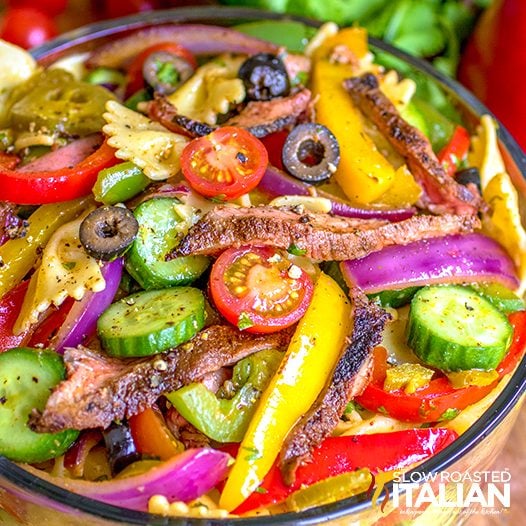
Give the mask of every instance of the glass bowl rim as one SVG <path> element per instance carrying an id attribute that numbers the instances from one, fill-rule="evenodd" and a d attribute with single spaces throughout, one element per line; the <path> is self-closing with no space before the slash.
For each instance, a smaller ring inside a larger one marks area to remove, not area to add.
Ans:
<path id="1" fill-rule="evenodd" d="M 207 525 L 268 526 L 276 524 L 301 525 L 319 524 L 320 520 L 329 521 L 362 512 L 371 506 L 371 500 L 360 496 L 353 497 L 300 512 L 247 518 L 209 519 L 165 517 L 114 506 L 77 494 L 38 478 L 13 462 L 0 456 L 0 475 L 20 489 L 49 500 L 48 505 L 66 506 L 69 512 L 79 512 L 104 520 L 112 521 L 116 524 L 156 525 L 175 526 L 182 525 L 203 526 Z M 322 22 L 302 17 L 282 14 L 250 8 L 200 6 L 154 11 L 90 24 L 63 34 L 30 52 L 38 60 L 53 52 L 58 52 L 94 39 L 114 35 L 124 25 L 129 30 L 147 25 L 167 23 L 198 23 L 203 20 L 217 19 L 218 23 L 236 19 L 259 20 L 287 20 L 298 21 L 312 27 L 319 27 Z M 500 424 L 517 403 L 526 389 L 526 355 L 501 393 L 476 423 L 446 448 L 408 473 L 407 478 L 414 472 L 424 476 L 443 471 L 473 449 Z M 489 114 L 498 122 L 498 138 L 508 151 L 517 168 L 526 180 L 526 156 L 515 140 L 490 111 L 472 94 L 457 82 L 434 69 L 429 63 L 414 57 L 375 38 L 368 37 L 371 45 L 400 59 L 437 81 L 445 91 L 459 99 L 465 107 L 478 116 Z"/>

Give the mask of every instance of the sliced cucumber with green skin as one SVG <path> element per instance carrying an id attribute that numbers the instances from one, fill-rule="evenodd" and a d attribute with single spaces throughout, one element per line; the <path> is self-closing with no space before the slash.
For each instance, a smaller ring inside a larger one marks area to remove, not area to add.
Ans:
<path id="1" fill-rule="evenodd" d="M 417 286 L 409 287 L 403 289 L 387 290 L 368 295 L 370 299 L 377 299 L 382 307 L 398 308 L 409 304 L 416 293 L 421 287 Z"/>
<path id="2" fill-rule="evenodd" d="M 205 301 L 203 293 L 199 289 L 188 287 L 178 287 L 176 288 L 141 292 L 128 296 L 113 304 L 102 314 L 97 323 L 97 330 L 103 346 L 109 355 L 120 357 L 136 357 L 156 354 L 176 347 L 192 338 L 205 326 Z"/>
<path id="3" fill-rule="evenodd" d="M 146 290 L 158 289 L 189 284 L 195 280 L 205 271 L 209 264 L 209 259 L 203 256 L 190 256 L 177 258 L 170 261 L 165 261 L 165 257 L 178 243 L 185 234 L 190 226 L 190 221 L 185 220 L 185 211 L 189 210 L 175 198 L 163 198 L 149 199 L 137 207 L 134 212 L 136 218 L 139 224 L 139 230 L 137 236 L 126 257 L 126 268 L 133 278 Z"/>
<path id="4" fill-rule="evenodd" d="M 487 300 L 468 287 L 456 286 L 432 286 L 423 288 L 415 294 L 411 304 L 408 326 L 408 344 L 423 362 L 444 371 L 454 371 L 475 369 L 488 370 L 495 369 L 504 356 L 511 342 L 513 330 L 506 316 Z"/>
<path id="5" fill-rule="evenodd" d="M 62 455 L 76 439 L 79 433 L 75 430 L 67 430 L 56 433 L 39 433 L 32 431 L 28 425 L 28 418 L 33 409 L 43 411 L 51 391 L 65 376 L 65 369 L 61 357 L 53 351 L 28 348 L 16 348 L 0 353 L 0 454 L 14 461 L 32 463 L 45 461 Z"/>
<path id="6" fill-rule="evenodd" d="M 484 297 L 494 305 L 501 311 L 506 314 L 525 309 L 525 303 L 523 299 L 516 295 L 513 291 L 498 283 L 482 283 L 478 284 L 473 284 L 472 287 L 475 291 Z"/>

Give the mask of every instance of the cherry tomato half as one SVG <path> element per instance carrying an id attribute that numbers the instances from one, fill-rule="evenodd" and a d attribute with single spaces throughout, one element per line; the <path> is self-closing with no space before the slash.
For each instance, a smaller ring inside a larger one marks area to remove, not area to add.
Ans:
<path id="1" fill-rule="evenodd" d="M 0 38 L 19 46 L 28 49 L 42 44 L 57 34 L 57 28 L 55 23 L 51 17 L 39 10 L 31 7 L 9 8 L 5 13 L 1 31 L 0 32 Z"/>
<path id="2" fill-rule="evenodd" d="M 311 301 L 313 292 L 313 283 L 309 275 L 302 268 L 292 265 L 286 254 L 269 247 L 243 247 L 229 249 L 222 253 L 213 265 L 210 278 L 210 293 L 219 312 L 231 323 L 248 332 L 259 333 L 275 332 L 292 325 L 302 317 Z"/>
<path id="3" fill-rule="evenodd" d="M 218 128 L 208 135 L 195 139 L 186 145 L 181 156 L 181 163 L 183 174 L 193 188 L 203 196 L 221 199 L 234 199 L 254 189 L 259 183 L 267 167 L 268 161 L 268 154 L 262 142 L 247 131 L 241 128 L 231 127 Z"/>

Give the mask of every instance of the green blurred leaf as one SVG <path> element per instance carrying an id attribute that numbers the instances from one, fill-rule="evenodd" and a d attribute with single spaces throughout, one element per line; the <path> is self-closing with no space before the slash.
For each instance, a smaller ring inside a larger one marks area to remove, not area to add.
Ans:
<path id="1" fill-rule="evenodd" d="M 436 55 L 444 50 L 446 43 L 444 33 L 437 27 L 426 28 L 426 31 L 417 31 L 409 33 L 405 33 L 393 40 L 392 44 L 401 49 L 416 56 L 425 57 L 430 57 Z"/>

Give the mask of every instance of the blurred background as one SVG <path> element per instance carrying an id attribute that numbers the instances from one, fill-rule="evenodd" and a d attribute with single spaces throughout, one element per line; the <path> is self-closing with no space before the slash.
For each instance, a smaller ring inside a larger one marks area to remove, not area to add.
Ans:
<path id="1" fill-rule="evenodd" d="M 523 93 L 523 79 L 526 69 L 526 0 L 240 0 L 202 1 L 168 0 L 0 0 L 0 37 L 26 48 L 34 47 L 62 32 L 99 20 L 108 19 L 156 9 L 196 5 L 219 4 L 253 7 L 337 22 L 341 25 L 359 24 L 367 28 L 370 34 L 386 41 L 416 56 L 424 58 L 445 74 L 457 78 L 478 96 L 497 116 L 526 151 L 526 104 Z M 509 515 L 470 517 L 468 526 L 513 525 L 526 523 L 526 458 L 522 431 L 526 425 L 526 412 L 523 410 L 505 449 L 500 456 L 494 469 L 510 469 L 512 476 L 512 505 Z"/>

